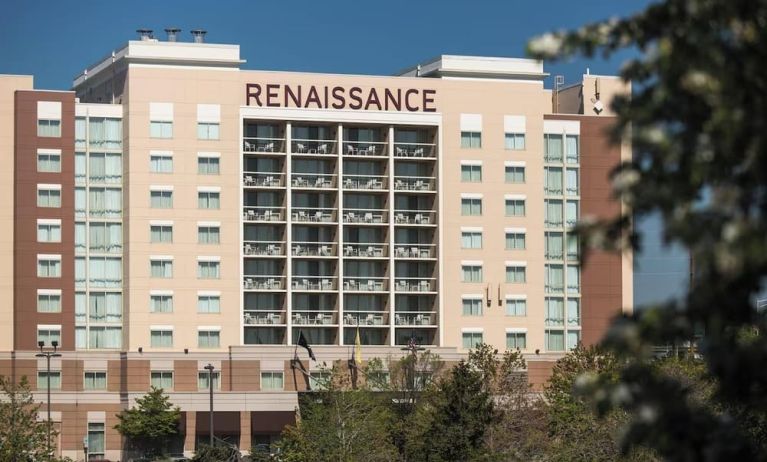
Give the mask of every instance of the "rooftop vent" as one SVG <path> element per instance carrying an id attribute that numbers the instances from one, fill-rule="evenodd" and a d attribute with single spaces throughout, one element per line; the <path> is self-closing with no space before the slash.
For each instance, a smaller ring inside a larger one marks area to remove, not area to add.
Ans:
<path id="1" fill-rule="evenodd" d="M 140 40 L 143 41 L 147 41 L 153 39 L 153 30 L 151 29 L 137 29 L 136 31 L 139 35 Z"/>
<path id="2" fill-rule="evenodd" d="M 164 29 L 167 35 L 167 41 L 170 42 L 176 42 L 178 38 L 178 35 L 181 30 L 181 29 L 173 27 L 169 27 Z"/>
<path id="3" fill-rule="evenodd" d="M 204 38 L 207 32 L 206 30 L 199 29 L 195 29 L 190 31 L 194 38 L 194 43 L 204 43 Z"/>

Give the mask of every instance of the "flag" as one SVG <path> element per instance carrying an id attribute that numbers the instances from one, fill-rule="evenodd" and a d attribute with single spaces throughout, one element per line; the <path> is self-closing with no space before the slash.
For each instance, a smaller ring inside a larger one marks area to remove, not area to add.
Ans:
<path id="1" fill-rule="evenodd" d="M 358 367 L 362 364 L 362 354 L 360 336 L 359 331 L 359 327 L 357 327 L 356 332 L 355 341 L 354 360 Z"/>
<path id="2" fill-rule="evenodd" d="M 297 344 L 302 347 L 306 349 L 309 355 L 312 360 L 316 361 L 316 358 L 302 331 L 300 331 L 298 340 Z"/>

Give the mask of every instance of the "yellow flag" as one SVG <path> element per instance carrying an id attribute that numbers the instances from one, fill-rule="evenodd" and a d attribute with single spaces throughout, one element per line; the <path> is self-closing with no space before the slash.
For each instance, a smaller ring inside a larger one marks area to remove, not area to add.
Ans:
<path id="1" fill-rule="evenodd" d="M 359 332 L 359 328 L 357 327 L 356 332 L 355 343 L 355 347 L 354 358 L 355 362 L 359 367 L 362 363 L 362 356 L 360 336 Z"/>

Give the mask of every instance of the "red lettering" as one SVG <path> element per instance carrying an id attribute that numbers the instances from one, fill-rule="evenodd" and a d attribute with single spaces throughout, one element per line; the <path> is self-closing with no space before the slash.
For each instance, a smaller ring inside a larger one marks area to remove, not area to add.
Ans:
<path id="1" fill-rule="evenodd" d="M 332 89 L 332 94 L 333 98 L 336 102 L 333 103 L 332 106 L 335 109 L 342 109 L 346 106 L 346 102 L 344 94 L 344 88 L 337 86 Z"/>
<path id="2" fill-rule="evenodd" d="M 376 105 L 379 111 L 382 110 L 382 107 L 377 94 L 376 90 L 373 88 L 371 88 L 365 105 L 365 110 L 368 110 L 371 105 Z"/>
<path id="3" fill-rule="evenodd" d="M 320 99 L 319 95 L 315 86 L 311 86 L 306 99 L 304 107 L 308 109 L 310 104 L 315 104 L 317 108 L 322 108 Z"/>
<path id="4" fill-rule="evenodd" d="M 284 101 L 284 107 L 290 107 L 289 98 L 293 103 L 293 107 L 302 108 L 301 99 L 302 88 L 299 84 L 297 87 L 297 93 L 294 93 L 290 86 L 286 85 L 285 84 L 284 91 L 285 96 Z"/>
<path id="5" fill-rule="evenodd" d="M 246 86 L 246 105 L 250 106 L 251 100 L 253 98 L 258 106 L 262 106 L 260 98 L 261 90 L 261 86 L 258 84 L 247 83 Z"/>
<path id="6" fill-rule="evenodd" d="M 349 92 L 349 97 L 354 103 L 349 104 L 349 109 L 361 109 L 363 102 L 361 97 L 362 89 L 359 87 L 352 87 Z"/>
<path id="7" fill-rule="evenodd" d="M 405 106 L 408 111 L 412 112 L 416 112 L 420 109 L 419 108 L 416 104 L 416 106 L 411 106 L 410 101 L 411 101 L 410 97 L 412 96 L 410 95 L 417 95 L 419 91 L 416 89 L 408 89 L 405 93 Z"/>
<path id="8" fill-rule="evenodd" d="M 268 107 L 279 107 L 279 102 L 277 99 L 279 95 L 278 92 L 280 86 L 277 84 L 266 84 L 266 99 Z"/>
<path id="9" fill-rule="evenodd" d="M 435 102 L 434 96 L 436 95 L 436 90 L 423 90 L 423 112 L 436 112 L 436 106 L 428 106 Z"/>
<path id="10" fill-rule="evenodd" d="M 390 110 L 390 101 L 392 107 L 398 111 L 401 111 L 401 89 L 396 89 L 396 98 L 392 91 L 388 89 L 384 89 L 385 101 L 385 110 L 388 111 Z"/>

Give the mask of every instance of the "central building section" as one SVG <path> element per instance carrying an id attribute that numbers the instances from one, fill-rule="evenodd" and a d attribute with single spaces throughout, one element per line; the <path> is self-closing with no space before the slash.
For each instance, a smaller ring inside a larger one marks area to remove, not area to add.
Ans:
<path id="1" fill-rule="evenodd" d="M 441 120 L 440 114 L 405 114 L 242 107 L 241 111 L 242 131 L 242 295 L 243 343 L 247 345 L 270 345 L 295 344 L 301 331 L 311 345 L 354 345 L 358 327 L 362 345 L 407 345 L 412 339 L 420 345 L 440 345 L 440 228 L 439 147 Z"/>

